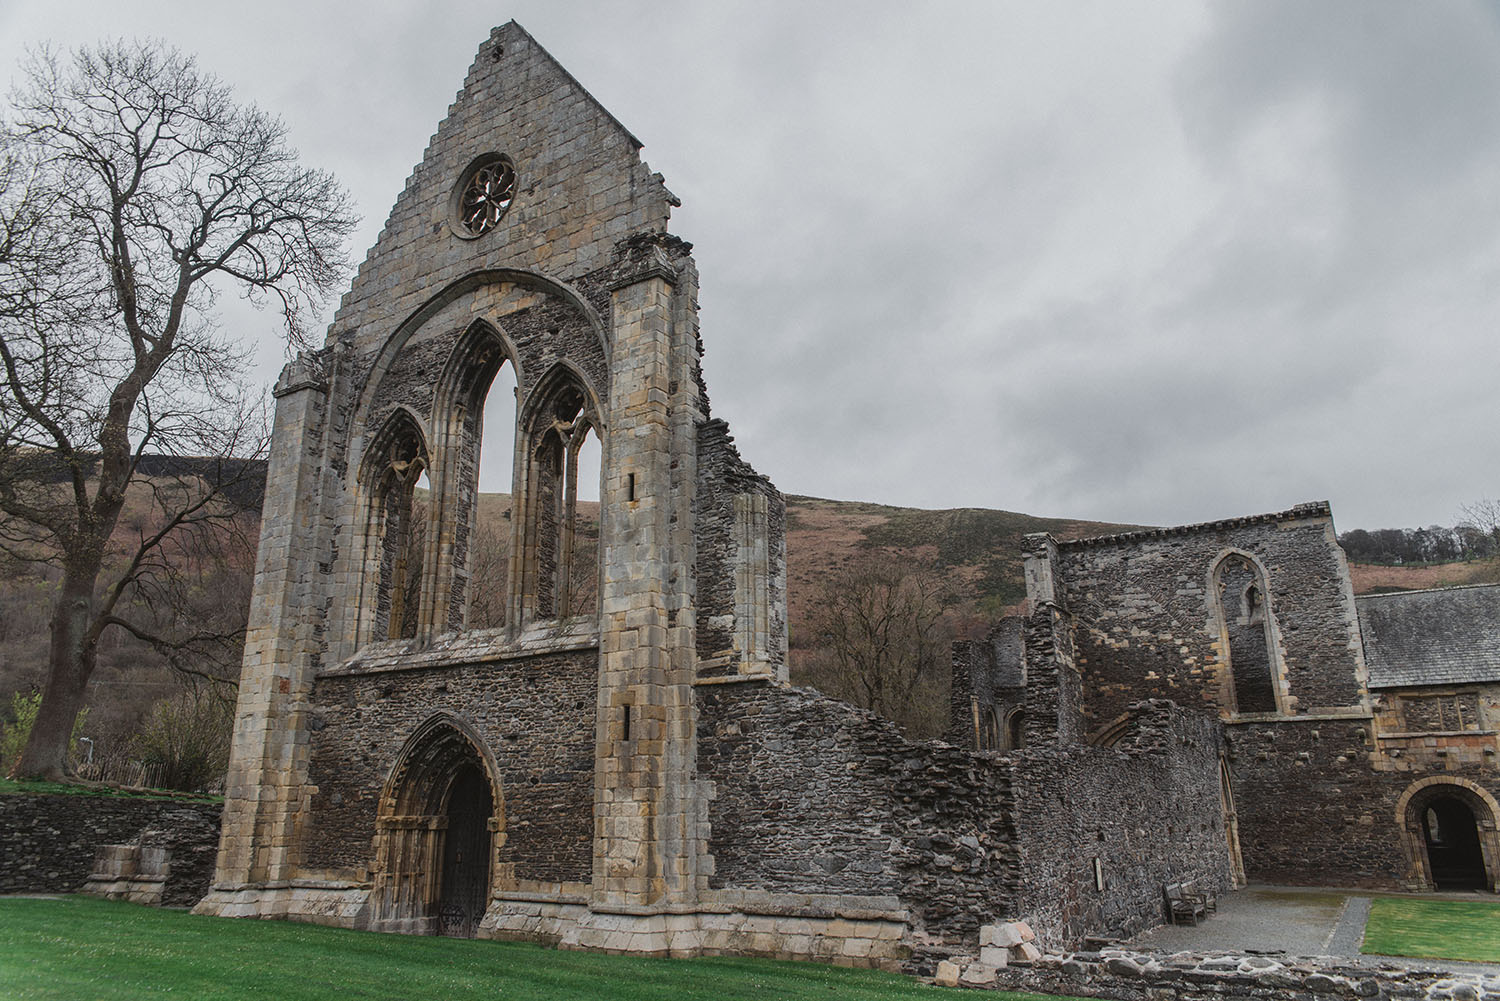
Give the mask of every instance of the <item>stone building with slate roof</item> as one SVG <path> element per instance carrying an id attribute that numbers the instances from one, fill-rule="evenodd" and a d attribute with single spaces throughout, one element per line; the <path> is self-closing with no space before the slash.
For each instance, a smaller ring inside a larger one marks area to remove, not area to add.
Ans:
<path id="1" fill-rule="evenodd" d="M 1167 699 L 1216 723 L 1222 742 L 1223 825 L 1236 881 L 1327 884 L 1428 890 L 1450 888 L 1496 890 L 1500 869 L 1500 584 L 1355 597 L 1326 502 L 1280 512 L 1211 523 L 1061 542 L 1044 535 L 1030 537 L 1027 557 L 1028 617 L 1001 623 L 985 640 L 956 645 L 951 740 L 1011 752 L 1035 738 L 1032 715 L 1059 701 L 1076 704 L 1085 744 L 1107 747 L 1133 731 L 1142 698 Z"/>

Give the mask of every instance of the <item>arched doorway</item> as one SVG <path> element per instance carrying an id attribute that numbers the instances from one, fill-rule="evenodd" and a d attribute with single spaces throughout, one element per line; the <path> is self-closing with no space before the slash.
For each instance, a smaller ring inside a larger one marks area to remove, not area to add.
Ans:
<path id="1" fill-rule="evenodd" d="M 489 823 L 494 812 L 488 782 L 480 769 L 470 763 L 461 767 L 451 783 L 445 817 L 447 821 L 443 849 L 443 862 L 439 891 L 439 934 L 461 937 L 473 937 L 487 906 L 492 838 Z"/>
<path id="2" fill-rule="evenodd" d="M 442 714 L 428 720 L 406 741 L 383 791 L 377 820 L 371 897 L 370 926 L 374 930 L 473 937 L 490 901 L 495 856 L 504 839 L 503 800 L 498 783 L 490 777 L 498 774 L 477 736 L 461 721 Z"/>
<path id="3" fill-rule="evenodd" d="M 1500 832 L 1497 827 L 1500 805 L 1488 790 L 1476 783 L 1459 777 L 1433 776 L 1413 782 L 1399 798 L 1396 815 L 1409 866 L 1406 883 L 1408 889 L 1419 891 L 1446 890 L 1496 890 L 1500 866 Z"/>
<path id="4" fill-rule="evenodd" d="M 1431 800 L 1422 814 L 1422 830 L 1433 883 L 1438 890 L 1480 890 L 1488 888 L 1477 823 L 1472 810 L 1456 796 L 1441 796 Z"/>

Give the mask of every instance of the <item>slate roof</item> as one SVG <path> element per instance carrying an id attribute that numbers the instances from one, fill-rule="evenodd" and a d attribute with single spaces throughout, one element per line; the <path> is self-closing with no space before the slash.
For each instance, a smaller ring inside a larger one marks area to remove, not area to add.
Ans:
<path id="1" fill-rule="evenodd" d="M 1500 681 L 1500 584 L 1492 584 L 1357 596 L 1356 601 L 1371 689 Z"/>

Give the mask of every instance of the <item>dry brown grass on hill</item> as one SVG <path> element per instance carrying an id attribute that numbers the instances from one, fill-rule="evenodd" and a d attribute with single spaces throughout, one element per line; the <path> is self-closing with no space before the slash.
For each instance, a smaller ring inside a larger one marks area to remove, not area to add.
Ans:
<path id="1" fill-rule="evenodd" d="M 826 652 L 812 626 L 818 601 L 827 581 L 840 570 L 869 559 L 885 560 L 926 573 L 954 597 L 941 627 L 955 639 L 981 635 L 999 615 L 1017 607 L 1025 595 L 1020 550 L 1024 534 L 1045 531 L 1063 539 L 1110 533 L 1133 527 L 980 509 L 931 511 L 790 495 L 787 514 L 788 588 L 792 678 L 798 684 L 816 684 L 816 661 Z M 114 629 L 105 635 L 100 667 L 90 691 L 92 730 L 116 743 L 129 733 L 153 703 L 177 690 L 173 675 L 165 660 L 145 645 Z M 45 654 L 51 579 L 43 568 L 0 564 L 0 699 L 39 681 Z M 475 576 L 483 596 L 471 614 L 478 626 L 498 624 L 504 616 L 503 580 L 508 566 L 511 497 L 505 493 L 480 494 Z M 1404 567 L 1350 565 L 1356 593 L 1500 581 L 1500 560 Z M 252 568 L 249 557 L 225 569 L 214 590 L 214 602 L 247 606 Z M 591 566 L 598 539 L 599 502 L 579 502 L 581 557 Z M 143 494 L 131 498 L 120 532 L 149 530 L 151 517 Z M 948 696 L 946 676 L 928 688 L 937 707 L 926 718 L 941 721 Z M 257 535 L 255 525 L 245 526 L 251 539 Z"/>
<path id="2" fill-rule="evenodd" d="M 1350 563 L 1350 572 L 1355 594 L 1362 594 L 1394 590 L 1425 589 L 1500 582 L 1500 558 L 1463 562 L 1407 566 L 1391 566 Z"/>

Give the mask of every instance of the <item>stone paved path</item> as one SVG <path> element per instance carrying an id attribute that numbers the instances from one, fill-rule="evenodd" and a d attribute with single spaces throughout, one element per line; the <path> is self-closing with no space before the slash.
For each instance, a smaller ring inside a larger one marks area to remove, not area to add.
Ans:
<path id="1" fill-rule="evenodd" d="M 1359 951 L 1372 900 L 1341 889 L 1261 886 L 1238 891 L 1220 897 L 1218 913 L 1196 926 L 1163 926 L 1133 938 L 1127 947 L 1168 953 L 1181 951 L 1208 952 L 1220 950 L 1237 952 L 1283 954 L 1287 956 L 1335 956 L 1366 966 L 1388 961 L 1387 957 L 1361 956 Z M 1500 965 L 1398 958 L 1395 963 L 1414 969 L 1449 969 L 1500 974 Z"/>

